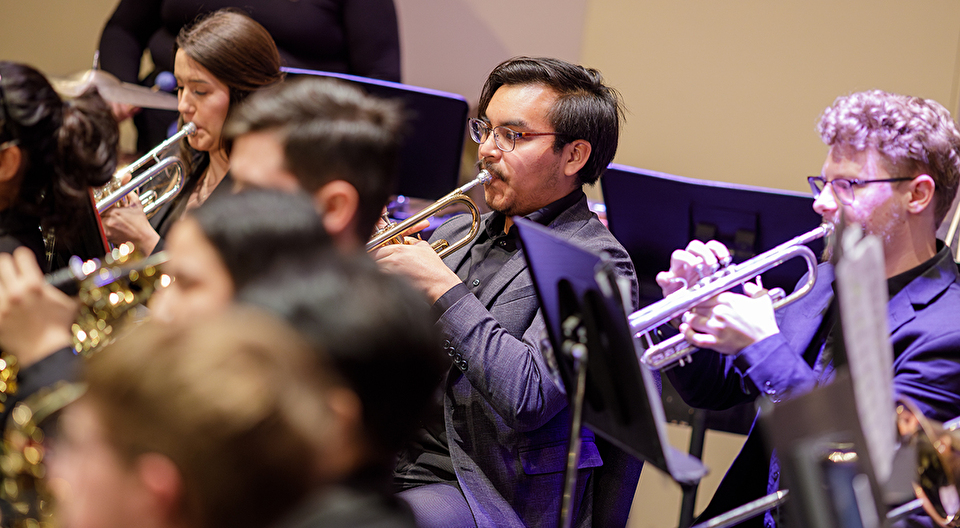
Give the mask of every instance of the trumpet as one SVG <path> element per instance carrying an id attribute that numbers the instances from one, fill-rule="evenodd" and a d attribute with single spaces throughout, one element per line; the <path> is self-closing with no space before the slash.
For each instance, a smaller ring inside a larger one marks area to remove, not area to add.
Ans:
<path id="1" fill-rule="evenodd" d="M 479 233 L 480 219 L 480 213 L 475 203 L 465 194 L 479 184 L 488 184 L 493 178 L 487 170 L 481 170 L 476 178 L 445 196 L 399 224 L 391 221 L 384 214 L 384 219 L 387 223 L 383 228 L 377 231 L 366 247 L 368 252 L 389 244 L 404 244 L 403 233 L 424 220 L 436 215 L 440 211 L 458 203 L 465 205 L 470 211 L 472 218 L 472 224 L 470 232 L 453 244 L 443 239 L 437 240 L 431 245 L 441 259 L 469 243 Z"/>
<path id="2" fill-rule="evenodd" d="M 116 172 L 110 182 L 94 191 L 97 211 L 101 214 L 133 191 L 137 190 L 145 213 L 149 218 L 161 206 L 176 196 L 182 187 L 185 179 L 184 163 L 176 156 L 160 157 L 185 136 L 193 136 L 196 132 L 196 126 L 192 123 L 185 123 L 180 131 L 164 141 L 145 155 L 124 168 Z M 155 163 L 141 173 L 133 175 L 151 161 Z M 129 177 L 129 182 L 122 182 Z M 167 174 L 166 178 L 160 177 Z"/>
<path id="3" fill-rule="evenodd" d="M 807 281 L 787 297 L 781 288 L 773 288 L 768 294 L 773 298 L 775 310 L 784 307 L 804 296 L 812 289 L 817 277 L 817 257 L 805 244 L 832 234 L 834 228 L 832 224 L 824 223 L 815 229 L 792 239 L 768 251 L 742 263 L 724 268 L 702 279 L 690 288 L 676 293 L 631 314 L 628 318 L 631 331 L 645 349 L 639 360 L 650 369 L 661 369 L 677 363 L 682 365 L 697 348 L 689 345 L 680 334 L 655 345 L 651 335 L 657 328 L 717 295 L 743 283 L 797 256 L 805 260 L 808 270 Z"/>

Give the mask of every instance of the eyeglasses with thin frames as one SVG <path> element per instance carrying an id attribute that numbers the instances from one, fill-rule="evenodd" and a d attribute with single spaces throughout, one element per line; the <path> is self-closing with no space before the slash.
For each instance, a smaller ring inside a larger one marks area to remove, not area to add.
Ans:
<path id="1" fill-rule="evenodd" d="M 855 199 L 854 191 L 854 187 L 874 183 L 890 182 L 909 181 L 913 179 L 904 177 L 883 179 L 867 180 L 838 178 L 828 181 L 822 176 L 811 176 L 807 178 L 814 198 L 818 198 L 827 185 L 832 185 L 834 193 L 838 200 L 845 205 L 852 205 Z"/>
<path id="2" fill-rule="evenodd" d="M 482 144 L 488 139 L 491 132 L 493 132 L 495 144 L 500 151 L 505 152 L 510 152 L 514 150 L 517 139 L 528 137 L 545 136 L 561 136 L 564 134 L 553 132 L 518 132 L 504 126 L 491 127 L 487 122 L 477 118 L 471 118 L 467 120 L 471 138 L 479 144 Z"/>

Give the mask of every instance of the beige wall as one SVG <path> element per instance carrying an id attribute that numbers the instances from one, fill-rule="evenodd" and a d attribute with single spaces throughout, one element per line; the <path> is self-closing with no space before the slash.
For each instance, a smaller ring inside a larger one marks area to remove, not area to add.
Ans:
<path id="1" fill-rule="evenodd" d="M 53 76 L 64 76 L 91 68 L 102 27 L 117 4 L 119 0 L 35 0 L 24 2 L 9 0 L 0 0 L 0 60 L 13 60 L 30 64 Z"/>
<path id="2" fill-rule="evenodd" d="M 631 113 L 617 160 L 623 163 L 691 177 L 806 191 L 805 176 L 818 174 L 826 152 L 814 130 L 819 113 L 839 95 L 866 89 L 878 88 L 936 99 L 954 112 L 958 104 L 957 50 L 960 33 L 960 3 L 950 0 L 911 2 L 884 0 L 832 0 L 711 2 L 699 0 L 598 0 L 589 3 L 581 61 L 599 68 L 622 91 Z"/>
<path id="3" fill-rule="evenodd" d="M 955 112 L 960 98 L 957 63 L 960 38 L 960 4 L 954 0 L 847 0 L 843 2 L 815 0 L 712 2 L 702 0 L 396 0 L 400 17 L 405 82 L 460 93 L 474 102 L 486 73 L 500 61 L 514 55 L 551 55 L 597 67 L 624 94 L 629 114 L 617 161 L 679 175 L 805 191 L 805 176 L 818 173 L 825 151 L 813 130 L 819 113 L 839 95 L 863 89 L 880 88 L 934 98 Z M 0 58 L 29 62 L 55 76 L 89 69 L 101 27 L 118 0 L 1 0 Z M 650 468 L 644 474 L 631 519 L 632 528 L 675 526 L 680 489 Z M 701 494 L 701 507 L 739 447 L 740 439 L 714 434 L 708 439 L 706 461 L 714 469 Z M 670 427 L 676 447 L 685 448 L 685 429 Z"/>

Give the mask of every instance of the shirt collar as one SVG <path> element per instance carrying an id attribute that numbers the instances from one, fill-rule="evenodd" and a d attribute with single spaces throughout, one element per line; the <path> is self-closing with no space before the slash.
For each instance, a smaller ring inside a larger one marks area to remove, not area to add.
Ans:
<path id="1" fill-rule="evenodd" d="M 570 208 L 580 201 L 585 196 L 582 188 L 578 187 L 567 195 L 523 217 L 527 219 L 546 226 L 553 222 L 562 212 Z M 495 237 L 503 233 L 503 228 L 505 217 L 502 213 L 494 211 L 488 218 L 484 228 L 489 237 Z"/>

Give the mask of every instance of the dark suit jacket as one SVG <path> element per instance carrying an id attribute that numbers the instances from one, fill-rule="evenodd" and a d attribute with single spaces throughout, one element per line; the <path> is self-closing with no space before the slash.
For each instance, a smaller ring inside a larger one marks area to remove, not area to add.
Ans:
<path id="1" fill-rule="evenodd" d="M 521 249 L 499 270 L 479 299 L 471 293 L 461 298 L 441 315 L 437 324 L 459 366 L 450 370 L 443 387 L 444 420 L 452 462 L 461 488 L 480 527 L 551 526 L 557 525 L 569 431 L 569 416 L 565 392 L 551 378 L 539 345 L 545 337 L 545 326 L 533 284 Z M 608 252 L 620 274 L 631 279 L 635 303 L 638 287 L 634 269 L 626 251 L 588 208 L 585 197 L 561 214 L 549 225 L 555 234 L 594 252 Z M 589 527 L 591 513 L 588 486 L 589 469 L 602 465 L 592 432 L 584 428 L 578 493 L 582 502 L 577 524 Z M 469 215 L 460 215 L 438 228 L 433 238 L 459 239 L 469 228 Z M 454 270 L 469 255 L 472 244 L 448 256 L 444 262 Z"/>
<path id="2" fill-rule="evenodd" d="M 912 398 L 926 416 L 941 422 L 960 415 L 960 273 L 947 247 L 939 251 L 931 268 L 908 284 L 888 301 L 888 328 L 893 349 L 894 393 Z M 832 298 L 833 268 L 828 263 L 818 266 L 818 277 L 811 293 L 776 313 L 780 333 L 744 349 L 738 356 L 724 356 L 712 351 L 699 351 L 693 355 L 691 365 L 670 370 L 668 374 L 685 401 L 692 406 L 713 409 L 722 409 L 744 401 L 753 401 L 761 392 L 775 401 L 808 391 L 816 385 L 818 376 L 801 355 L 814 337 Z M 706 513 L 721 513 L 758 497 L 757 490 L 775 491 L 779 484 L 779 474 L 775 467 L 768 471 L 769 458 L 758 441 L 759 433 L 755 423 L 744 448 L 725 477 Z M 832 368 L 828 367 L 820 383 L 832 380 Z M 750 493 L 737 493 L 749 489 Z"/>

